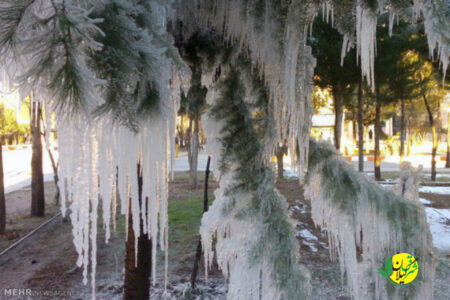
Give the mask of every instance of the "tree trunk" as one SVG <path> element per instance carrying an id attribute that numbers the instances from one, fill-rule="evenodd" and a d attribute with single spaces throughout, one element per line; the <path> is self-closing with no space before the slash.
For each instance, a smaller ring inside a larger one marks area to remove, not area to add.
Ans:
<path id="1" fill-rule="evenodd" d="M 41 217 L 45 215 L 45 196 L 44 191 L 43 168 L 43 158 L 41 137 L 41 133 L 40 122 L 42 113 L 40 103 L 32 101 L 31 110 L 30 127 L 31 131 L 32 145 L 32 153 L 31 168 L 32 172 L 31 187 L 31 216 Z"/>
<path id="2" fill-rule="evenodd" d="M 359 156 L 358 165 L 358 169 L 360 172 L 364 172 L 364 134 L 363 113 L 363 109 L 362 88 L 362 79 L 359 80 L 358 89 L 358 142 L 358 158 Z"/>
<path id="3" fill-rule="evenodd" d="M 191 274 L 191 280 L 190 278 L 191 287 L 193 288 L 195 287 L 196 279 L 198 271 L 198 267 L 202 251 L 201 238 L 200 236 L 198 243 L 195 257 L 193 270 Z M 208 156 L 207 165 L 206 167 L 205 178 L 204 192 L 203 213 L 207 212 L 208 210 L 208 181 L 210 172 L 209 167 L 210 169 L 210 162 L 211 158 L 212 157 Z"/>
<path id="4" fill-rule="evenodd" d="M 442 99 L 438 98 L 437 103 L 437 111 L 436 124 L 437 142 L 437 144 L 438 142 L 437 147 L 441 141 L 441 130 L 442 126 L 441 113 L 441 100 Z"/>
<path id="5" fill-rule="evenodd" d="M 405 99 L 402 98 L 401 101 L 401 118 L 400 145 L 400 160 L 402 161 L 404 156 L 405 144 Z"/>
<path id="6" fill-rule="evenodd" d="M 284 155 L 285 155 L 287 151 L 287 147 L 284 142 L 282 145 L 277 145 L 276 148 L 276 153 L 275 153 L 277 160 L 277 167 L 278 179 L 280 179 L 284 178 L 284 164 L 283 159 L 284 161 Z"/>
<path id="7" fill-rule="evenodd" d="M 450 113 L 449 111 L 447 118 L 447 151 L 446 164 L 445 166 L 446 168 L 450 168 Z"/>
<path id="8" fill-rule="evenodd" d="M 179 146 L 180 148 L 184 147 L 184 136 L 183 129 L 184 117 L 182 114 L 180 119 L 179 136 Z"/>
<path id="9" fill-rule="evenodd" d="M 199 142 L 199 115 L 198 110 L 195 114 L 194 119 L 194 128 L 192 146 L 193 144 L 192 151 L 192 180 L 194 189 L 197 189 L 198 181 L 198 169 L 198 162 Z"/>
<path id="10" fill-rule="evenodd" d="M 124 287 L 123 300 L 132 300 L 136 299 L 141 300 L 146 300 L 150 298 L 150 286 L 151 278 L 152 258 L 151 254 L 152 248 L 152 242 L 149 238 L 148 234 L 143 234 L 143 225 L 142 218 L 140 218 L 140 228 L 141 234 L 138 239 L 137 265 L 135 261 L 136 257 L 135 246 L 135 233 L 133 229 L 133 220 L 131 210 L 131 199 L 129 199 L 128 220 L 128 230 L 126 244 L 125 269 Z M 140 168 L 140 164 L 138 164 L 138 193 L 139 205 L 142 206 L 142 176 Z M 148 203 L 148 199 L 145 199 L 145 212 L 147 211 Z"/>
<path id="11" fill-rule="evenodd" d="M 422 94 L 423 99 L 427 110 L 429 121 L 432 133 L 432 150 L 431 171 L 431 179 L 432 181 L 436 181 L 436 162 L 437 142 L 437 137 L 436 128 L 431 108 L 428 102 L 425 94 Z"/>
<path id="12" fill-rule="evenodd" d="M 394 137 L 397 133 L 396 126 L 396 122 L 397 116 L 396 118 L 396 113 L 394 113 L 392 117 L 392 133 Z"/>
<path id="13" fill-rule="evenodd" d="M 0 139 L 0 234 L 4 234 L 5 233 L 6 221 L 6 211 L 5 202 L 4 183 L 3 167 L 2 148 L 2 143 Z"/>
<path id="14" fill-rule="evenodd" d="M 381 128 L 380 121 L 381 105 L 379 101 L 376 104 L 375 128 L 375 135 L 374 139 L 375 143 L 374 148 L 374 166 L 375 180 L 381 180 L 380 159 L 380 138 Z"/>
<path id="15" fill-rule="evenodd" d="M 188 158 L 189 166 L 189 170 L 190 176 L 192 179 L 193 174 L 193 170 L 192 147 L 192 126 L 193 124 L 192 117 L 189 117 L 189 126 L 186 135 L 186 147 Z"/>
<path id="16" fill-rule="evenodd" d="M 340 151 L 341 145 L 341 141 L 342 131 L 343 121 L 344 105 L 341 93 L 339 92 L 335 92 L 334 94 L 333 92 L 334 104 L 335 119 L 334 130 L 334 142 L 335 148 L 339 151 Z"/>

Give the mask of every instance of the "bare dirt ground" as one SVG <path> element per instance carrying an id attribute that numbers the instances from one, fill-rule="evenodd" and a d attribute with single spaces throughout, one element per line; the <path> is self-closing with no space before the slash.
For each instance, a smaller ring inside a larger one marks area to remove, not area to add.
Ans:
<path id="1" fill-rule="evenodd" d="M 6 194 L 6 235 L 0 235 L 0 252 L 5 249 L 30 231 L 38 226 L 58 213 L 59 209 L 55 204 L 54 198 L 55 194 L 55 187 L 53 182 L 47 182 L 44 187 L 46 199 L 46 216 L 42 218 L 40 217 L 30 217 L 31 207 L 31 191 L 29 187 Z"/>
<path id="2" fill-rule="evenodd" d="M 70 221 L 61 220 L 39 232 L 23 247 L 12 251 L 6 258 L 0 259 L 0 299 L 15 299 L 4 296 L 5 288 L 24 288 L 32 290 L 36 298 L 53 299 L 91 299 L 91 287 L 89 282 L 85 287 L 82 282 L 82 270 L 76 267 L 77 255 L 73 245 Z M 169 274 L 168 291 L 178 299 L 182 299 L 180 288 L 189 280 L 198 239 L 197 231 L 201 217 L 203 190 L 200 186 L 204 175 L 200 174 L 199 189 L 193 190 L 186 173 L 179 173 L 170 185 L 169 208 Z M 339 264 L 330 261 L 327 236 L 314 226 L 310 213 L 310 203 L 302 198 L 302 192 L 296 180 L 282 180 L 277 185 L 291 205 L 290 210 L 297 223 L 297 230 L 311 233 L 313 237 L 297 236 L 301 247 L 301 262 L 307 266 L 311 273 L 311 280 L 313 288 L 313 299 L 349 299 L 341 282 Z M 99 231 L 98 242 L 96 289 L 97 299 L 121 299 L 123 276 L 124 239 L 125 235 L 124 220 L 120 217 L 117 223 L 117 232 L 113 234 L 108 244 L 105 244 L 103 230 Z M 210 299 L 224 299 L 225 281 L 217 269 L 212 270 L 209 276 L 208 285 L 205 285 L 205 276 L 203 272 L 203 261 L 199 267 L 198 283 L 203 290 L 209 289 Z M 448 280 L 450 273 L 450 258 L 447 254 L 438 256 L 438 267 L 436 278 L 435 299 L 445 299 L 450 294 Z M 159 253 L 157 261 L 157 284 L 152 289 L 152 299 L 160 299 L 163 292 L 163 280 L 164 268 L 163 255 Z M 213 200 L 213 191 L 218 185 L 210 179 L 209 198 Z M 10 203 L 17 196 L 26 196 L 27 191 L 21 191 L 14 195 L 8 195 Z M 445 198 L 429 199 L 438 203 L 446 203 Z M 19 218 L 10 225 L 20 223 Z M 28 212 L 28 205 L 22 207 Z M 188 295 L 185 299 L 191 299 Z"/>

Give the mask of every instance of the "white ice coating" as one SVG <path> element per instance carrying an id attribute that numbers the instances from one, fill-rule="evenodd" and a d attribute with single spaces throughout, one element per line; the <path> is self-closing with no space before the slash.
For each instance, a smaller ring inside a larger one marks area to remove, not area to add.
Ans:
<path id="1" fill-rule="evenodd" d="M 84 283 L 86 283 L 88 266 L 92 266 L 92 286 L 95 287 L 96 246 L 97 228 L 97 206 L 101 200 L 103 219 L 103 226 L 106 230 L 106 241 L 110 238 L 111 215 L 116 216 L 117 199 L 114 195 L 117 187 L 119 193 L 121 214 L 125 214 L 131 209 L 136 242 L 141 233 L 139 226 L 141 215 L 144 226 L 143 233 L 148 233 L 154 244 L 159 243 L 162 250 L 167 250 L 168 234 L 167 210 L 168 188 L 168 153 L 170 153 L 169 136 L 169 120 L 161 115 L 146 119 L 140 123 L 141 129 L 137 134 L 129 129 L 112 122 L 107 117 L 94 121 L 81 117 L 58 120 L 57 125 L 59 136 L 59 145 L 60 157 L 64 158 L 61 162 L 60 171 L 60 186 L 62 193 L 62 213 L 66 212 L 66 202 L 69 203 L 70 215 L 73 226 L 74 245 L 79 255 L 78 266 L 83 266 Z M 143 189 L 142 200 L 148 198 L 149 204 L 145 207 L 145 200 L 140 207 L 138 199 L 137 167 L 139 160 L 143 177 Z M 116 166 L 118 171 L 118 184 L 116 188 Z M 154 246 L 152 255 L 154 260 L 157 246 Z M 131 205 L 129 209 L 128 205 L 129 198 Z M 66 188 L 64 182 L 68 183 Z"/>
<path id="2" fill-rule="evenodd" d="M 304 3 L 299 0 L 293 0 L 289 5 L 286 19 L 282 25 L 273 15 L 276 4 L 266 1 L 260 19 L 247 9 L 246 1 L 201 1 L 195 0 L 178 2 L 178 12 L 177 17 L 183 20 L 183 24 L 187 27 L 186 33 L 213 27 L 219 30 L 224 30 L 224 39 L 236 43 L 245 53 L 250 55 L 253 66 L 258 69 L 260 75 L 265 81 L 270 93 L 270 98 L 273 104 L 273 111 L 275 122 L 274 127 L 276 134 L 272 141 L 272 148 L 281 141 L 286 139 L 290 150 L 295 156 L 297 145 L 297 138 L 300 154 L 298 161 L 300 174 L 303 178 L 304 168 L 306 164 L 311 111 L 312 79 L 314 72 L 315 60 L 312 56 L 310 47 L 306 45 L 307 30 L 312 22 L 318 5 L 314 3 Z M 204 78 L 206 82 L 211 81 L 212 75 Z M 191 9 L 196 6 L 200 9 Z"/>
<path id="3" fill-rule="evenodd" d="M 217 262 L 224 275 L 228 280 L 228 288 L 227 299 L 240 300 L 273 299 L 280 299 L 277 286 L 274 283 L 271 277 L 272 271 L 272 266 L 270 261 L 265 261 L 261 264 L 249 264 L 249 248 L 256 242 L 260 235 L 262 228 L 258 227 L 260 223 L 251 218 L 236 218 L 235 214 L 243 209 L 246 209 L 252 200 L 252 195 L 248 193 L 244 193 L 235 196 L 236 202 L 230 213 L 224 216 L 223 211 L 229 209 L 231 199 L 223 194 L 232 181 L 233 171 L 224 175 L 220 181 L 220 188 L 215 191 L 215 200 L 214 204 L 208 212 L 204 215 L 200 231 L 205 259 L 205 269 L 206 275 L 215 257 L 217 258 Z M 216 236 L 221 238 L 217 238 L 217 243 L 212 242 Z M 251 278 L 260 280 L 249 280 Z M 212 246 L 215 245 L 215 252 Z"/>
<path id="4" fill-rule="evenodd" d="M 331 176 L 338 181 L 345 175 L 340 171 L 355 172 L 350 165 L 341 158 L 337 156 L 327 159 L 315 166 L 313 170 L 308 170 L 309 176 L 308 183 L 305 187 L 305 197 L 311 200 L 311 212 L 314 223 L 324 229 L 328 234 L 331 260 L 339 260 L 342 278 L 346 278 L 347 287 L 353 299 L 404 299 L 409 292 L 404 289 L 397 289 L 393 292 L 389 291 L 388 282 L 378 274 L 377 268 L 383 267 L 387 254 L 391 255 L 402 252 L 407 252 L 421 257 L 421 280 L 415 283 L 415 290 L 408 295 L 413 299 L 432 299 L 434 274 L 434 267 L 432 259 L 431 240 L 428 232 L 425 213 L 417 201 L 414 205 L 406 205 L 390 196 L 384 197 L 382 193 L 387 193 L 371 179 L 361 173 L 355 176 L 351 184 L 358 187 L 357 198 L 353 199 L 351 193 L 343 197 L 350 198 L 338 200 L 332 198 L 334 191 L 330 192 L 328 183 L 332 179 L 325 176 Z M 414 171 L 405 165 L 402 174 L 402 182 L 406 182 L 409 189 L 406 194 L 413 198 L 406 201 L 414 201 L 418 196 L 417 185 L 409 183 L 417 183 Z M 334 173 L 325 175 L 322 171 L 326 165 Z M 404 226 L 412 232 L 404 233 Z"/>
<path id="5" fill-rule="evenodd" d="M 394 185 L 394 190 L 396 194 L 413 203 L 419 203 L 419 194 L 420 176 L 422 169 L 422 164 L 415 170 L 412 166 L 410 162 L 402 162 L 400 166 L 401 171 L 400 176 L 398 182 Z"/>
<path id="6" fill-rule="evenodd" d="M 225 193 L 234 183 L 235 170 L 239 166 L 235 163 L 229 162 L 230 170 L 223 174 L 218 173 L 217 161 L 221 158 L 221 131 L 224 125 L 221 121 L 212 120 L 206 113 L 202 118 L 203 127 L 208 138 L 207 151 L 212 157 L 215 164 L 214 170 L 215 176 L 219 178 L 220 186 L 214 193 L 215 199 L 213 204 L 203 216 L 200 231 L 202 239 L 202 247 L 204 254 L 206 280 L 208 272 L 215 258 L 219 267 L 228 281 L 227 299 L 238 300 L 267 300 L 288 299 L 275 280 L 276 277 L 273 258 L 268 255 L 259 256 L 254 249 L 260 239 L 265 239 L 260 235 L 267 230 L 267 223 L 262 220 L 260 215 L 248 213 L 245 217 L 237 217 L 244 211 L 249 211 L 256 192 L 244 192 L 229 196 Z M 305 268 L 299 265 L 303 277 L 298 284 L 299 288 L 295 292 L 299 300 L 305 298 L 310 292 L 309 273 Z M 276 192 L 278 198 L 288 219 L 288 203 L 282 195 Z M 290 246 L 296 254 L 298 260 L 299 246 L 297 241 L 294 237 Z M 267 250 L 273 247 L 266 245 Z M 251 260 L 258 260 L 257 263 Z"/>

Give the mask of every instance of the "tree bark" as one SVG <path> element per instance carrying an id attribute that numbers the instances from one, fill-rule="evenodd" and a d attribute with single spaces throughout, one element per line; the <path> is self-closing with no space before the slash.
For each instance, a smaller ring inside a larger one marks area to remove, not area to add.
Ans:
<path id="1" fill-rule="evenodd" d="M 374 148 L 374 166 L 375 180 L 381 180 L 380 159 L 380 139 L 381 127 L 380 123 L 381 105 L 379 101 L 377 101 L 376 105 L 375 126 L 375 135 L 374 139 L 375 143 Z"/>
<path id="2" fill-rule="evenodd" d="M 337 91 L 333 93 L 334 103 L 335 120 L 334 129 L 334 142 L 335 148 L 339 151 L 340 151 L 341 143 L 341 139 L 343 122 L 344 102 L 343 104 L 342 94 L 338 91 Z"/>
<path id="3" fill-rule="evenodd" d="M 5 202 L 4 183 L 3 165 L 2 150 L 2 143 L 0 139 L 0 234 L 4 234 L 5 233 L 6 225 L 6 206 Z"/>
<path id="4" fill-rule="evenodd" d="M 194 119 L 194 128 L 192 146 L 193 144 L 192 151 L 192 181 L 194 189 L 197 189 L 198 181 L 198 162 L 199 142 L 199 115 L 198 110 L 195 114 Z"/>
<path id="5" fill-rule="evenodd" d="M 191 280 L 190 278 L 191 287 L 194 288 L 196 283 L 196 279 L 198 271 L 198 267 L 202 251 L 201 238 L 200 236 L 198 243 L 195 257 L 193 270 L 191 274 Z M 210 162 L 211 158 L 209 155 L 208 157 L 205 175 L 204 193 L 203 212 L 204 213 L 208 211 L 208 181 L 210 172 L 209 167 L 210 169 Z"/>
<path id="6" fill-rule="evenodd" d="M 184 134 L 183 129 L 184 117 L 182 114 L 180 119 L 179 136 L 179 146 L 180 148 L 184 147 Z"/>
<path id="7" fill-rule="evenodd" d="M 136 299 L 141 300 L 146 300 L 150 298 L 150 286 L 151 278 L 152 258 L 151 254 L 152 248 L 152 242 L 149 238 L 148 234 L 143 234 L 143 226 L 142 217 L 140 218 L 140 228 L 141 234 L 138 238 L 137 248 L 137 263 L 136 265 L 135 238 L 135 233 L 133 229 L 133 220 L 131 210 L 131 199 L 129 199 L 128 220 L 128 230 L 126 244 L 125 267 L 124 289 L 123 298 L 125 300 L 132 300 Z M 140 168 L 140 164 L 138 164 L 138 193 L 139 205 L 142 206 L 142 176 Z M 145 199 L 145 212 L 147 211 L 148 199 Z"/>
<path id="8" fill-rule="evenodd" d="M 283 159 L 284 161 L 284 156 L 287 152 L 287 147 L 284 142 L 283 143 L 281 146 L 279 145 L 276 146 L 276 153 L 275 153 L 277 160 L 277 171 L 278 179 L 280 179 L 284 178 L 284 164 Z"/>
<path id="9" fill-rule="evenodd" d="M 396 122 L 397 116 L 396 118 L 396 113 L 394 113 L 392 117 L 392 133 L 394 137 L 397 133 L 396 126 Z"/>
<path id="10" fill-rule="evenodd" d="M 192 151 L 192 128 L 193 122 L 192 117 L 189 117 L 189 124 L 188 129 L 186 135 L 186 146 L 188 158 L 189 166 L 189 170 L 190 176 L 192 179 L 193 174 L 193 170 Z"/>
<path id="11" fill-rule="evenodd" d="M 404 156 L 405 144 L 405 100 L 403 97 L 401 100 L 401 118 L 400 145 L 400 160 L 402 161 Z"/>
<path id="12" fill-rule="evenodd" d="M 358 85 L 358 139 L 358 169 L 360 172 L 364 172 L 364 134 L 363 113 L 363 109 L 362 88 L 362 79 L 360 79 Z"/>
<path id="13" fill-rule="evenodd" d="M 31 131 L 32 145 L 32 153 L 31 168 L 32 172 L 31 187 L 31 216 L 41 217 L 45 215 L 45 195 L 44 190 L 43 167 L 43 158 L 41 136 L 41 132 L 40 123 L 42 111 L 41 106 L 39 102 L 32 101 L 31 110 L 30 127 Z"/>
<path id="14" fill-rule="evenodd" d="M 430 105 L 429 104 L 425 94 L 423 93 L 422 95 L 427 111 L 430 125 L 432 133 L 432 150 L 431 171 L 431 179 L 432 181 L 436 181 L 436 163 L 437 143 L 437 137 L 436 128 L 433 116 Z"/>

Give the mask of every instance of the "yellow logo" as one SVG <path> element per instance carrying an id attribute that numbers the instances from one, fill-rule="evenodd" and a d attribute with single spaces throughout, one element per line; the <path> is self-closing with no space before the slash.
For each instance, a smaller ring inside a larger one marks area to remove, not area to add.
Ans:
<path id="1" fill-rule="evenodd" d="M 411 254 L 407 253 L 399 253 L 387 259 L 384 270 L 380 267 L 378 270 L 382 276 L 387 278 L 394 284 L 401 286 L 405 286 L 411 284 L 417 277 L 419 273 L 419 265 L 417 260 Z"/>

